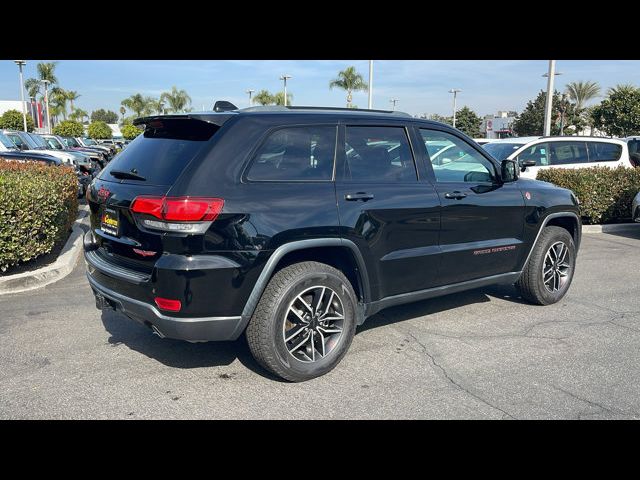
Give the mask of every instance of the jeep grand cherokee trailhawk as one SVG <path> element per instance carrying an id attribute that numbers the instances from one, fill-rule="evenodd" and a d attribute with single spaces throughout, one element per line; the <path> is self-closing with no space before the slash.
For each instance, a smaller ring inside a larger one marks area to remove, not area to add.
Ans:
<path id="1" fill-rule="evenodd" d="M 135 121 L 145 130 L 99 174 L 88 191 L 92 225 L 84 240 L 87 275 L 99 308 L 112 308 L 151 328 L 159 336 L 196 342 L 237 339 L 244 331 L 252 354 L 263 367 L 290 381 L 301 381 L 322 375 L 336 366 L 349 349 L 356 327 L 383 308 L 493 284 L 516 284 L 523 298 L 538 305 L 552 304 L 563 297 L 571 284 L 581 235 L 578 201 L 572 192 L 543 182 L 519 178 L 519 167 L 513 160 L 497 161 L 464 134 L 448 126 L 396 112 L 298 107 L 257 107 L 240 110 L 143 117 Z"/>

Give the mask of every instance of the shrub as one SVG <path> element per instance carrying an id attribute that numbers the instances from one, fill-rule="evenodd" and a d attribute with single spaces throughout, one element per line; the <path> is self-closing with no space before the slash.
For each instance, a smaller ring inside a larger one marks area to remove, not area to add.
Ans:
<path id="1" fill-rule="evenodd" d="M 23 131 L 24 127 L 23 114 L 17 110 L 13 109 L 5 112 L 0 117 L 0 129 L 6 129 Z M 35 124 L 34 121 L 30 115 L 26 115 L 27 125 L 27 129 L 29 132 L 33 132 L 35 128 Z"/>
<path id="2" fill-rule="evenodd" d="M 140 128 L 136 126 L 132 125 L 124 125 L 121 129 L 122 134 L 124 139 L 131 140 L 132 140 L 138 136 L 143 130 Z"/>
<path id="3" fill-rule="evenodd" d="M 562 187 L 570 189 L 575 193 L 580 202 L 580 211 L 584 224 L 616 223 L 629 221 L 631 217 L 631 205 L 634 197 L 640 190 L 640 168 L 626 168 L 621 166 L 614 169 L 606 167 L 600 167 L 573 169 L 552 169 L 540 170 L 537 175 L 537 179 L 549 182 Z"/>
<path id="4" fill-rule="evenodd" d="M 70 167 L 52 167 L 30 162 L 23 163 L 2 160 L 0 156 L 0 270 L 5 271 L 10 267 L 51 252 L 56 245 L 64 241 L 76 218 L 78 209 L 77 191 L 78 185 L 75 172 Z"/>
<path id="5" fill-rule="evenodd" d="M 70 120 L 66 120 L 61 122 L 53 128 L 53 134 L 58 135 L 65 137 L 80 137 L 84 135 L 84 129 L 82 123 Z"/>
<path id="6" fill-rule="evenodd" d="M 110 127 L 104 122 L 100 121 L 96 121 L 91 123 L 88 127 L 88 136 L 93 139 L 112 139 L 112 131 Z"/>

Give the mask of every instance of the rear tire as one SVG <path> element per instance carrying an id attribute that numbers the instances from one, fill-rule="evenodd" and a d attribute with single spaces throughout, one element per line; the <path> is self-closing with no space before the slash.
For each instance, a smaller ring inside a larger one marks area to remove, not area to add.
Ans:
<path id="1" fill-rule="evenodd" d="M 562 299 L 568 290 L 572 281 L 575 269 L 576 251 L 572 236 L 566 229 L 555 226 L 549 226 L 544 228 L 519 279 L 515 284 L 522 297 L 532 303 L 540 305 L 547 305 L 555 303 Z"/>
<path id="2" fill-rule="evenodd" d="M 262 295 L 246 331 L 247 342 L 254 357 L 261 366 L 284 379 L 294 382 L 304 381 L 323 375 L 333 369 L 344 357 L 355 334 L 357 300 L 351 284 L 342 272 L 328 265 L 316 262 L 301 262 L 285 267 L 273 276 Z"/>

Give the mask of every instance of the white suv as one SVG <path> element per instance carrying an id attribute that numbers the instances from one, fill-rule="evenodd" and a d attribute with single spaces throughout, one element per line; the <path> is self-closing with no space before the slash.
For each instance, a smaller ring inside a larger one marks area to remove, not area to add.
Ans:
<path id="1" fill-rule="evenodd" d="M 549 168 L 582 168 L 598 166 L 604 166 L 614 168 L 618 166 L 633 167 L 629 157 L 629 150 L 626 141 L 622 140 L 600 137 L 586 137 L 574 136 L 572 137 L 527 137 L 511 138 L 492 141 L 482 146 L 487 151 L 498 160 L 511 159 L 518 160 L 525 169 L 520 176 L 527 178 L 536 178 L 538 170 Z"/>

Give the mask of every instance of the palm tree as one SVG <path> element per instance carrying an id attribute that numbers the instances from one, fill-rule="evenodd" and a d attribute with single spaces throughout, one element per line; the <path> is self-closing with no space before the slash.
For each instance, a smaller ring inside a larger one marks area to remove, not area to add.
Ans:
<path id="1" fill-rule="evenodd" d="M 607 90 L 607 96 L 611 96 L 617 94 L 631 94 L 635 93 L 639 88 L 631 84 L 618 84 L 614 87 L 612 87 Z"/>
<path id="2" fill-rule="evenodd" d="M 119 110 L 121 114 L 122 118 L 121 122 L 122 120 L 123 122 L 124 118 L 126 112 L 126 108 L 123 106 L 121 106 Z"/>
<path id="3" fill-rule="evenodd" d="M 121 101 L 121 105 L 127 108 L 135 113 L 137 117 L 141 117 L 143 113 L 148 107 L 148 98 L 143 97 L 139 92 Z"/>
<path id="4" fill-rule="evenodd" d="M 56 86 L 51 89 L 49 99 L 49 103 L 55 108 L 56 114 L 53 114 L 53 108 L 51 112 L 52 116 L 56 117 L 60 114 L 62 114 L 64 120 L 66 120 L 67 110 L 67 103 L 68 99 L 67 92 L 61 87 Z"/>
<path id="5" fill-rule="evenodd" d="M 284 92 L 278 92 L 272 97 L 273 99 L 273 103 L 275 103 L 275 105 L 284 105 Z M 293 96 L 291 93 L 287 93 L 287 105 L 292 105 L 292 100 Z"/>
<path id="6" fill-rule="evenodd" d="M 81 95 L 79 95 L 77 91 L 67 91 L 66 94 L 67 99 L 70 103 L 70 108 L 72 113 L 74 110 L 74 106 L 73 102 L 78 99 Z"/>
<path id="7" fill-rule="evenodd" d="M 88 113 L 85 111 L 79 108 L 75 108 L 71 114 L 69 115 L 69 119 L 77 121 L 79 121 L 84 124 L 84 120 L 87 116 L 88 118 Z"/>
<path id="8" fill-rule="evenodd" d="M 149 107 L 150 113 L 163 114 L 164 112 L 165 104 L 164 100 L 160 99 L 155 99 L 151 98 L 149 103 Z"/>
<path id="9" fill-rule="evenodd" d="M 600 87 L 597 82 L 587 81 L 578 81 L 567 84 L 566 89 L 566 93 L 571 101 L 573 102 L 577 110 L 582 110 L 588 101 L 600 95 Z"/>
<path id="10" fill-rule="evenodd" d="M 351 109 L 352 95 L 352 91 L 367 91 L 368 87 L 361 74 L 356 71 L 354 66 L 350 66 L 344 70 L 339 72 L 337 78 L 331 81 L 329 86 L 331 90 L 336 87 L 347 91 L 347 107 Z"/>
<path id="11" fill-rule="evenodd" d="M 274 104 L 275 102 L 274 96 L 267 91 L 268 90 L 263 89 L 254 95 L 253 100 L 254 104 L 264 105 L 262 106 Z"/>
<path id="12" fill-rule="evenodd" d="M 164 92 L 160 97 L 160 101 L 164 101 L 168 104 L 168 108 L 166 110 L 176 113 L 184 111 L 191 103 L 191 98 L 185 90 L 179 90 L 173 85 L 171 92 Z"/>
<path id="13" fill-rule="evenodd" d="M 38 79 L 34 78 L 30 78 L 25 80 L 24 84 L 29 96 L 35 98 L 41 94 L 42 83 Z"/>
<path id="14" fill-rule="evenodd" d="M 55 86 L 58 82 L 58 80 L 54 73 L 56 68 L 57 62 L 41 62 L 37 64 L 37 78 L 28 78 L 24 83 L 30 97 L 35 97 L 39 95 L 41 98 L 43 94 L 42 83 L 45 80 L 49 81 L 51 86 Z"/>

